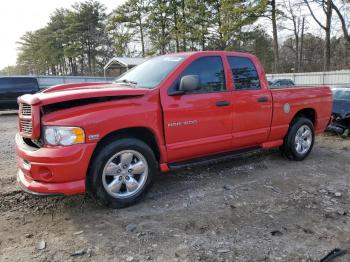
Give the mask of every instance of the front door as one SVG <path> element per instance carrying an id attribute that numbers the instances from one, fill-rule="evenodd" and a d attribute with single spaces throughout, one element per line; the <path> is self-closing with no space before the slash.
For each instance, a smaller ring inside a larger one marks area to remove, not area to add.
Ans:
<path id="1" fill-rule="evenodd" d="M 176 96 L 168 96 L 162 100 L 164 119 L 164 129 L 168 155 L 168 161 L 173 162 L 187 159 L 227 150 L 231 147 L 232 135 L 232 111 L 231 96 L 227 86 L 224 67 L 221 56 L 207 56 L 194 59 L 184 70 L 171 86 L 169 91 L 178 90 L 180 79 L 186 75 L 198 75 L 200 80 L 200 87 L 198 90 Z"/>

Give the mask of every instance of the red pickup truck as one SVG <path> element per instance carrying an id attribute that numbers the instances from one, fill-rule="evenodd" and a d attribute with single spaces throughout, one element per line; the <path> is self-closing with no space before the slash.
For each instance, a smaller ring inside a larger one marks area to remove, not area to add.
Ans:
<path id="1" fill-rule="evenodd" d="M 156 173 L 200 162 L 205 162 L 252 149 L 279 147 L 287 159 L 302 160 L 311 152 L 314 142 L 314 135 L 323 132 L 331 118 L 332 96 L 329 87 L 299 87 L 269 90 L 263 67 L 255 56 L 239 52 L 203 51 L 202 52 L 180 53 L 155 57 L 128 71 L 113 83 L 85 83 L 56 86 L 34 95 L 25 95 L 19 98 L 19 132 L 16 137 L 16 149 L 19 167 L 18 180 L 24 190 L 38 194 L 61 194 L 68 195 L 88 192 L 100 202 L 108 206 L 119 208 L 133 204 L 141 199 L 149 188 Z"/>

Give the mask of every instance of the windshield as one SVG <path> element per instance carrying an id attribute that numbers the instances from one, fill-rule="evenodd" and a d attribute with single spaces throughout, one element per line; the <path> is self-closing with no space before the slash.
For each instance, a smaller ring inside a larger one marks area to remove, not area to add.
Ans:
<path id="1" fill-rule="evenodd" d="M 333 95 L 334 99 L 343 100 L 350 100 L 350 89 L 348 90 L 341 90 L 337 89 L 339 90 L 333 90 Z"/>
<path id="2" fill-rule="evenodd" d="M 129 85 L 134 85 L 140 87 L 147 88 L 151 89 L 159 85 L 172 70 L 181 62 L 182 62 L 185 57 L 183 56 L 162 56 L 158 57 L 152 58 L 137 66 L 132 69 L 133 70 L 128 71 L 119 77 L 114 83 L 123 83 Z"/>

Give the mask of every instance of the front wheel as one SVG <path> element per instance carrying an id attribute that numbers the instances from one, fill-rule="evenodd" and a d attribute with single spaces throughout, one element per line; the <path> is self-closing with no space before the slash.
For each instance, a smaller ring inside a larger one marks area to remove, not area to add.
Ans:
<path id="1" fill-rule="evenodd" d="M 310 120 L 306 118 L 300 117 L 295 120 L 290 127 L 287 135 L 284 140 L 284 144 L 280 148 L 283 154 L 289 159 L 294 160 L 300 161 L 306 158 L 313 148 L 315 135 L 314 134 L 314 128 L 313 124 Z"/>
<path id="2" fill-rule="evenodd" d="M 87 181 L 87 186 L 88 190 L 98 201 L 107 206 L 114 208 L 121 208 L 129 206 L 140 201 L 152 184 L 153 176 L 157 171 L 157 162 L 153 152 L 147 144 L 139 140 L 131 138 L 123 138 L 110 143 L 106 145 L 98 151 L 90 166 Z"/>

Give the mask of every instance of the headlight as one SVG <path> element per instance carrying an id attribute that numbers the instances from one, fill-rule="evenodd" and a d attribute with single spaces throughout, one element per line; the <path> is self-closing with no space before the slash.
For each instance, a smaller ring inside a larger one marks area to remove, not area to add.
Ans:
<path id="1" fill-rule="evenodd" d="M 75 144 L 84 143 L 85 141 L 85 136 L 84 131 L 82 128 L 76 127 L 67 127 L 51 126 L 48 126 L 44 127 L 44 140 L 46 144 L 53 145 L 61 145 L 66 146 Z"/>

